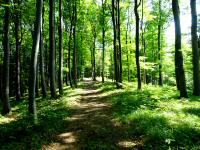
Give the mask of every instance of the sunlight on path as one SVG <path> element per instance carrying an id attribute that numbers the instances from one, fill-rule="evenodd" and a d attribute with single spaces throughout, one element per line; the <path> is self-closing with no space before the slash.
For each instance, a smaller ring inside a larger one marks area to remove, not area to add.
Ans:
<path id="1" fill-rule="evenodd" d="M 43 149 L 54 150 L 67 150 L 90 149 L 122 149 L 132 147 L 136 145 L 135 143 L 128 141 L 123 137 L 125 132 L 123 128 L 119 125 L 115 123 L 112 117 L 110 108 L 111 108 L 110 104 L 106 103 L 105 100 L 106 97 L 109 97 L 110 95 L 105 96 L 103 93 L 95 89 L 94 82 L 87 80 L 84 83 L 84 88 L 79 93 L 81 98 L 74 101 L 71 105 L 72 109 L 71 108 L 72 114 L 69 120 L 69 125 L 67 129 L 57 136 L 56 142 L 48 146 L 43 147 Z"/>

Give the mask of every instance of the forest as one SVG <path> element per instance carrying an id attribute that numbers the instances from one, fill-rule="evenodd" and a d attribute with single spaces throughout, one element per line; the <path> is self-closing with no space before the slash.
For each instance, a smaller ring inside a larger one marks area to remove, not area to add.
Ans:
<path id="1" fill-rule="evenodd" d="M 200 24 L 200 0 L 0 0 L 0 150 L 108 150 L 200 150 Z"/>

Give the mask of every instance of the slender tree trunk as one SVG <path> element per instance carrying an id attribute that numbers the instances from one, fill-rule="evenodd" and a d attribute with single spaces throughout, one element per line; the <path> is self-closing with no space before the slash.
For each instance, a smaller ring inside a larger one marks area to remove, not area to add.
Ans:
<path id="1" fill-rule="evenodd" d="M 200 82 L 199 65 L 199 55 L 198 44 L 197 27 L 197 17 L 196 4 L 196 0 L 190 0 L 191 11 L 192 23 L 191 31 L 192 39 L 192 46 L 193 62 L 193 82 L 194 86 L 193 91 L 193 95 L 199 96 L 200 94 Z"/>
<path id="2" fill-rule="evenodd" d="M 120 23 L 121 25 L 120 16 L 120 0 L 117 0 L 117 25 L 118 33 L 117 38 L 118 36 L 118 43 L 119 47 L 118 51 L 119 49 L 118 53 L 118 57 L 119 61 L 118 59 L 119 63 L 119 82 L 122 83 L 122 55 L 121 40 L 121 34 Z"/>
<path id="3" fill-rule="evenodd" d="M 71 88 L 72 86 L 73 88 L 72 80 L 71 65 L 71 46 L 72 32 L 72 27 L 73 27 L 72 23 L 72 19 L 71 18 L 71 23 L 70 32 L 68 46 L 68 58 L 66 59 L 68 59 L 67 63 L 68 63 L 67 67 L 68 65 L 68 75 Z"/>
<path id="4" fill-rule="evenodd" d="M 183 58 L 181 48 L 181 31 L 180 20 L 180 16 L 179 5 L 178 0 L 172 0 L 172 6 L 174 18 L 175 28 L 175 64 L 176 70 L 175 68 L 176 76 L 177 86 L 180 91 L 180 97 L 188 97 L 186 87 L 185 73 L 183 65 Z"/>
<path id="5" fill-rule="evenodd" d="M 44 8 L 44 4 L 43 7 L 43 12 L 41 24 L 40 37 L 40 70 L 41 80 L 42 94 L 44 99 L 47 95 L 47 90 L 45 77 L 44 64 L 44 50 L 43 35 L 43 31 L 44 15 L 44 10 L 45 12 Z"/>
<path id="6" fill-rule="evenodd" d="M 136 44 L 136 54 L 135 52 L 136 58 L 137 74 L 138 84 L 138 88 L 140 91 L 141 87 L 141 80 L 140 69 L 140 65 L 139 58 L 140 54 L 139 47 L 140 49 L 140 45 L 139 41 L 140 43 L 139 34 L 139 22 L 140 18 L 139 20 L 138 8 L 140 5 L 137 0 L 135 0 L 135 5 L 134 9 L 136 22 L 136 36 L 135 38 L 136 42 L 135 40 Z"/>
<path id="7" fill-rule="evenodd" d="M 20 83 L 21 85 L 20 80 L 20 43 L 19 38 L 20 22 L 20 14 L 19 9 L 18 7 L 20 6 L 20 2 L 21 1 L 17 0 L 15 2 L 15 14 L 16 12 L 15 19 L 15 23 L 14 21 L 15 27 L 15 38 L 16 44 L 15 42 L 16 46 L 16 59 L 15 57 L 16 65 L 16 77 L 15 81 L 16 83 L 15 82 L 16 86 L 16 101 L 20 101 L 21 99 L 21 90 Z"/>
<path id="8" fill-rule="evenodd" d="M 44 70 L 44 56 L 43 52 L 44 50 L 43 39 L 43 35 L 41 34 L 43 34 L 41 30 L 40 35 L 40 68 L 41 80 L 42 94 L 44 99 L 47 95 L 47 90 L 45 77 Z"/>
<path id="9" fill-rule="evenodd" d="M 36 7 L 36 13 L 35 28 L 33 42 L 32 52 L 31 59 L 30 71 L 29 78 L 29 113 L 33 115 L 34 119 L 36 119 L 36 107 L 35 96 L 36 78 L 37 67 L 38 59 L 39 48 L 40 40 L 40 34 L 41 26 L 42 14 L 43 0 L 37 0 Z"/>
<path id="10" fill-rule="evenodd" d="M 50 58 L 49 63 L 49 68 L 50 84 L 51 96 L 52 98 L 56 98 L 57 97 L 56 90 L 56 71 L 55 66 L 56 62 L 55 60 L 56 58 L 55 53 L 56 55 L 55 44 L 55 1 L 53 0 L 49 0 L 49 5 L 50 9 L 49 16 L 49 33 L 50 41 L 49 39 L 50 45 L 50 51 L 49 55 L 50 53 L 49 60 Z"/>
<path id="11" fill-rule="evenodd" d="M 62 0 L 59 0 L 59 79 L 58 77 L 59 81 L 59 92 L 61 96 L 63 93 L 63 21 L 62 23 L 63 19 L 63 12 L 62 14 L 63 10 L 62 9 L 63 5 L 62 2 L 63 4 Z"/>
<path id="12" fill-rule="evenodd" d="M 74 21 L 73 36 L 74 41 L 73 54 L 73 82 L 75 87 L 77 87 L 77 54 L 76 39 L 76 28 L 77 14 L 77 9 L 76 5 L 77 5 L 75 0 L 74 9 L 73 7 L 74 11 L 73 9 L 74 13 L 73 11 L 74 17 Z"/>
<path id="13" fill-rule="evenodd" d="M 130 82 L 130 69 L 129 56 L 128 42 L 128 38 L 129 26 L 129 8 L 128 11 L 128 18 L 126 30 L 126 44 L 127 58 L 127 64 L 128 72 L 127 70 L 128 76 L 128 82 Z"/>
<path id="14" fill-rule="evenodd" d="M 36 84 L 35 91 L 36 97 L 39 97 L 39 61 L 38 59 L 36 70 Z"/>
<path id="15" fill-rule="evenodd" d="M 119 80 L 120 76 L 119 77 L 120 72 L 119 63 L 118 64 L 119 59 L 118 55 L 119 49 L 119 45 L 117 45 L 118 36 L 117 31 L 118 24 L 117 23 L 117 14 L 118 12 L 116 10 L 116 5 L 117 5 L 115 0 L 112 0 L 112 14 L 113 30 L 114 37 L 113 39 L 114 55 L 114 67 L 115 81 L 117 88 L 120 88 L 120 83 L 119 85 L 120 78 Z"/>
<path id="16" fill-rule="evenodd" d="M 96 30 L 94 26 L 93 32 L 93 36 L 94 40 L 93 38 L 94 41 L 93 42 L 92 57 L 92 77 L 93 81 L 96 81 Z"/>
<path id="17" fill-rule="evenodd" d="M 162 86 L 163 84 L 162 69 L 162 65 L 161 50 L 161 0 L 159 0 L 159 14 L 158 29 L 158 53 L 159 67 L 159 85 Z"/>
<path id="18" fill-rule="evenodd" d="M 2 115 L 7 114 L 9 113 L 11 109 L 10 110 L 9 93 L 9 77 L 10 61 L 10 51 L 9 40 L 10 24 L 10 6 L 5 6 L 5 12 L 4 21 L 5 19 L 4 26 L 4 38 L 3 42 L 4 54 L 3 71 L 2 86 L 2 98 L 3 106 Z M 10 5 L 10 0 L 5 0 L 5 4 Z"/>
<path id="19" fill-rule="evenodd" d="M 102 20 L 102 47 L 103 45 L 102 52 L 102 83 L 104 83 L 104 76 L 105 62 L 105 31 L 106 33 L 105 28 L 105 4 L 104 0 L 102 0 L 102 15 L 103 13 Z"/>

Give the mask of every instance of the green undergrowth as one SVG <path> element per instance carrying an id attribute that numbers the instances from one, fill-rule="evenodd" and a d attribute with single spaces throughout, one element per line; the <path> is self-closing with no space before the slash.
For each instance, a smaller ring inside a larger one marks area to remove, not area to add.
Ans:
<path id="1" fill-rule="evenodd" d="M 175 87 L 171 87 L 167 86 L 161 87 L 148 85 L 144 86 L 141 91 L 136 90 L 136 85 L 125 83 L 124 89 L 119 90 L 114 88 L 112 89 L 110 84 L 100 87 L 100 90 L 104 90 L 111 93 L 111 96 L 107 98 L 107 101 L 112 104 L 112 112 L 114 117 L 116 121 L 122 125 L 127 127 L 127 135 L 130 139 L 134 137 L 135 138 L 141 139 L 142 145 L 142 149 L 182 149 L 195 150 L 200 149 L 200 97 L 191 97 L 187 99 L 179 99 L 177 91 Z M 136 147 L 134 145 L 132 148 Z"/>
<path id="2" fill-rule="evenodd" d="M 42 149 L 44 145 L 48 145 L 56 140 L 56 135 L 66 129 L 68 122 L 68 117 L 70 114 L 68 101 L 73 98 L 77 98 L 76 94 L 76 90 L 71 90 L 67 88 L 62 98 L 58 98 L 57 100 L 53 100 L 49 97 L 43 99 L 39 98 L 36 100 L 37 104 L 37 124 L 34 125 L 32 122 L 32 118 L 30 118 L 27 111 L 28 105 L 27 99 L 20 103 L 14 102 L 16 101 L 11 101 L 12 113 L 6 116 L 0 116 L 0 149 L 7 149 L 11 150 L 18 149 L 22 150 L 29 149 Z"/>
<path id="3" fill-rule="evenodd" d="M 66 88 L 62 98 L 55 100 L 51 100 L 49 97 L 45 99 L 37 99 L 37 110 L 38 122 L 35 126 L 29 120 L 27 110 L 27 100 L 25 100 L 21 103 L 11 102 L 12 109 L 12 113 L 7 116 L 0 116 L 0 149 L 43 149 L 43 145 L 49 145 L 56 141 L 56 135 L 63 132 L 67 129 L 69 123 L 68 119 L 70 116 L 71 103 L 81 98 L 81 94 L 82 90 L 92 89 L 97 90 L 98 97 L 97 101 L 103 101 L 111 104 L 110 114 L 112 119 L 110 121 L 123 128 L 124 134 L 117 143 L 113 143 L 115 146 L 119 144 L 120 149 L 128 149 L 167 150 L 171 149 L 176 150 L 200 150 L 200 97 L 195 97 L 191 96 L 187 99 L 179 99 L 178 93 L 175 87 L 166 86 L 162 87 L 147 85 L 143 86 L 141 91 L 136 90 L 136 84 L 128 83 L 124 83 L 122 89 L 116 89 L 114 84 L 111 82 L 106 82 L 103 84 L 100 82 L 94 82 L 86 84 L 81 82 L 78 89 L 74 89 Z M 87 141 L 83 147 L 87 147 L 87 149 L 112 149 L 112 145 L 107 145 L 93 135 L 90 137 L 86 137 L 91 141 Z M 106 136 L 112 136 L 112 131 L 106 131 L 110 128 L 103 128 L 99 134 L 110 133 Z"/>

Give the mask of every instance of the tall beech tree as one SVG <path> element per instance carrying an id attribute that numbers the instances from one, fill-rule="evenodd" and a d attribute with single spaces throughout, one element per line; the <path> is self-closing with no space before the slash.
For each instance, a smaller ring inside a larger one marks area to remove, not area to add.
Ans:
<path id="1" fill-rule="evenodd" d="M 135 38 L 135 42 L 136 50 L 135 54 L 136 60 L 137 71 L 138 87 L 139 91 L 141 88 L 141 79 L 140 66 L 139 55 L 140 57 L 140 52 L 139 47 L 140 49 L 140 42 L 139 44 L 140 40 L 139 27 L 139 20 L 140 22 L 139 16 L 138 9 L 141 3 L 141 0 L 140 1 L 138 4 L 138 0 L 135 0 L 135 5 L 134 9 L 135 17 L 136 24 L 135 35 L 136 33 Z"/>
<path id="2" fill-rule="evenodd" d="M 45 66 L 44 57 L 44 46 L 43 31 L 44 15 L 45 10 L 44 7 L 44 3 L 43 6 L 43 10 L 41 23 L 40 38 L 40 68 L 41 80 L 42 94 L 44 98 L 47 96 L 47 89 L 45 75 L 45 71 L 44 64 Z"/>
<path id="3" fill-rule="evenodd" d="M 120 22 L 120 4 L 119 0 L 112 0 L 112 14 L 113 30 L 113 39 L 114 55 L 114 59 L 115 81 L 117 88 L 121 88 L 121 84 L 119 83 L 122 83 L 122 58 L 121 43 L 121 39 L 120 35 L 121 37 Z"/>
<path id="4" fill-rule="evenodd" d="M 62 96 L 63 92 L 63 1 L 61 0 L 59 0 L 59 74 L 58 78 L 59 86 L 59 92 Z"/>
<path id="5" fill-rule="evenodd" d="M 3 105 L 2 114 L 8 114 L 10 112 L 11 108 L 10 109 L 9 94 L 9 79 L 10 61 L 10 47 L 9 43 L 10 39 L 9 40 L 10 28 L 10 9 L 11 5 L 10 4 L 10 0 L 5 0 L 5 7 L 4 24 L 4 28 L 3 45 L 4 52 L 3 69 L 2 86 L 2 101 Z"/>
<path id="6" fill-rule="evenodd" d="M 73 4 L 73 43 L 74 41 L 73 45 L 74 43 L 73 48 L 73 83 L 76 88 L 77 86 L 77 51 L 76 34 L 77 18 L 77 1 L 75 0 Z"/>
<path id="7" fill-rule="evenodd" d="M 186 84 L 185 73 L 183 65 L 183 57 L 181 49 L 181 34 L 180 17 L 180 13 L 178 0 L 172 0 L 172 8 L 174 17 L 175 29 L 175 69 L 176 79 L 177 87 L 180 92 L 180 97 L 188 97 L 186 88 Z"/>
<path id="8" fill-rule="evenodd" d="M 53 0 L 49 0 L 49 6 L 50 10 L 49 15 L 49 42 L 50 46 L 49 59 L 49 68 L 50 84 L 51 96 L 52 98 L 56 98 L 57 97 L 56 90 L 56 61 L 55 62 L 56 57 L 55 54 L 56 56 L 55 43 L 55 1 Z"/>
<path id="9" fill-rule="evenodd" d="M 16 70 L 16 76 L 15 80 L 16 88 L 16 100 L 19 101 L 21 100 L 21 93 L 20 72 L 21 68 L 20 70 L 20 53 L 21 43 L 19 34 L 20 28 L 20 19 L 21 15 L 20 8 L 21 1 L 19 0 L 15 0 L 15 17 L 14 21 L 15 29 L 15 41 L 16 53 L 15 57 L 16 67 L 15 66 Z"/>
<path id="10" fill-rule="evenodd" d="M 199 55 L 198 44 L 197 27 L 197 17 L 196 4 L 196 0 L 190 0 L 191 12 L 192 24 L 191 28 L 192 44 L 192 52 L 193 60 L 192 58 L 193 66 L 193 82 L 194 86 L 193 91 L 193 95 L 199 96 L 200 94 L 200 82 L 199 65 Z"/>
<path id="11" fill-rule="evenodd" d="M 159 10 L 158 25 L 158 54 L 159 68 L 159 79 L 158 83 L 161 87 L 163 85 L 163 81 L 162 68 L 162 60 L 161 55 L 162 57 L 161 52 L 161 30 L 162 24 L 161 26 L 162 20 L 162 7 L 161 9 L 162 5 L 162 1 L 160 0 L 159 0 L 158 4 Z"/>
<path id="12" fill-rule="evenodd" d="M 33 42 L 31 58 L 30 70 L 29 79 L 29 113 L 33 115 L 34 117 L 35 120 L 36 118 L 36 104 L 35 97 L 36 79 L 37 74 L 38 56 L 40 43 L 40 39 L 41 25 L 42 16 L 43 0 L 37 0 L 36 7 L 36 14 L 35 25 L 34 29 Z"/>

